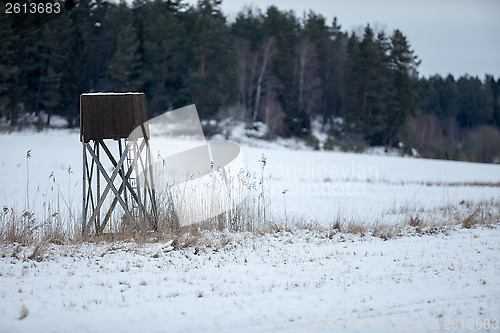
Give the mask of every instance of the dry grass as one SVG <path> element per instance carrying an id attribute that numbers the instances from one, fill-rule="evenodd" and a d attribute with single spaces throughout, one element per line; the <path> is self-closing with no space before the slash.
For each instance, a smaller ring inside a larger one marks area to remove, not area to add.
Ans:
<path id="1" fill-rule="evenodd" d="M 21 215 L 17 215 L 13 207 L 10 209 L 4 208 L 3 213 L 0 217 L 0 242 L 7 243 L 16 243 L 24 245 L 31 245 L 42 242 L 60 245 L 65 243 L 77 241 L 80 237 L 75 227 L 76 221 L 64 223 L 60 218 L 39 221 L 32 212 L 28 212 L 24 211 Z"/>
<path id="2" fill-rule="evenodd" d="M 287 217 L 283 220 L 273 220 L 267 209 L 271 202 L 278 198 L 266 198 L 265 178 L 247 174 L 244 181 L 248 189 L 247 200 L 237 205 L 233 204 L 228 211 L 201 222 L 184 227 L 179 226 L 179 220 L 174 210 L 172 202 L 165 193 L 157 193 L 157 227 L 154 232 L 140 227 L 141 223 L 131 224 L 126 222 L 124 218 L 116 218 L 108 224 L 102 234 L 83 237 L 80 228 L 82 223 L 74 215 L 63 219 L 59 211 L 48 208 L 40 219 L 27 209 L 18 215 L 15 208 L 4 207 L 0 215 L 0 244 L 16 244 L 33 247 L 33 251 L 28 259 L 42 261 L 48 244 L 78 244 L 84 241 L 91 242 L 134 242 L 139 245 L 155 242 L 167 242 L 172 240 L 172 246 L 176 249 L 191 247 L 196 248 L 210 247 L 223 248 L 230 243 L 227 233 L 247 233 L 255 235 L 272 234 L 282 232 L 292 233 L 298 229 L 307 229 L 332 240 L 336 234 L 348 234 L 377 237 L 386 240 L 407 235 L 423 235 L 443 232 L 450 228 L 474 228 L 478 226 L 491 226 L 499 224 L 500 214 L 497 203 L 489 202 L 478 204 L 462 201 L 458 207 L 447 207 L 431 212 L 413 212 L 403 206 L 401 216 L 407 216 L 395 224 L 389 225 L 380 221 L 358 221 L 338 216 L 330 226 L 323 226 L 311 221 L 301 221 L 296 218 Z M 58 207 L 58 203 L 44 203 L 44 207 Z M 471 186 L 496 186 L 496 184 L 471 184 Z M 211 208 L 207 202 L 206 210 Z"/>
<path id="3" fill-rule="evenodd" d="M 380 182 L 391 185 L 418 185 L 430 187 L 500 187 L 500 182 L 476 182 L 478 181 L 470 182 L 449 182 L 415 181 L 399 181 L 395 182 L 386 180 L 380 180 Z"/>
<path id="4" fill-rule="evenodd" d="M 477 204 L 461 202 L 462 210 L 452 206 L 439 209 L 434 212 L 427 212 L 423 218 L 425 212 L 402 219 L 399 223 L 393 224 L 387 224 L 379 222 L 371 222 L 350 220 L 338 218 L 328 227 L 323 226 L 316 224 L 295 224 L 297 228 L 307 229 L 318 232 L 331 240 L 336 234 L 348 234 L 357 235 L 362 237 L 367 236 L 377 237 L 382 239 L 387 240 L 409 235 L 414 235 L 418 236 L 444 233 L 451 229 L 457 229 L 464 228 L 469 229 L 479 227 L 495 227 L 500 225 L 500 210 L 495 202 L 482 202 Z"/>
<path id="5" fill-rule="evenodd" d="M 19 318 L 17 319 L 21 320 L 25 319 L 29 314 L 29 310 L 28 309 L 24 304 L 21 309 Z"/>
<path id="6" fill-rule="evenodd" d="M 387 240 L 407 235 L 427 235 L 445 232 L 451 228 L 464 228 L 469 229 L 482 226 L 489 227 L 498 225 L 500 221 L 500 213 L 495 202 L 481 203 L 477 204 L 462 202 L 459 210 L 454 207 L 448 207 L 438 210 L 439 215 L 434 214 L 432 220 L 429 214 L 413 215 L 404 219 L 399 223 L 389 225 L 379 222 L 372 223 L 338 218 L 329 226 L 323 226 L 311 221 L 307 222 L 296 220 L 281 221 L 269 220 L 265 221 L 257 219 L 246 202 L 241 207 L 236 207 L 228 213 L 219 215 L 207 221 L 179 228 L 171 212 L 161 212 L 158 231 L 143 231 L 130 228 L 123 228 L 117 232 L 108 232 L 101 235 L 83 239 L 76 228 L 67 228 L 59 220 L 47 221 L 38 224 L 32 214 L 16 215 L 13 209 L 5 210 L 0 220 L 0 243 L 9 244 L 17 244 L 21 246 L 31 246 L 33 250 L 27 259 L 38 261 L 42 261 L 48 244 L 77 244 L 83 241 L 96 242 L 115 242 L 132 241 L 139 245 L 147 244 L 153 242 L 166 242 L 173 240 L 172 246 L 176 249 L 209 247 L 222 248 L 230 243 L 227 233 L 249 233 L 257 236 L 282 232 L 292 233 L 296 230 L 303 229 L 309 230 L 331 239 L 337 234 L 350 234 L 363 236 L 372 236 Z"/>
<path id="7" fill-rule="evenodd" d="M 338 234 L 350 234 L 354 235 L 376 237 L 387 240 L 409 235 L 420 236 L 446 232 L 451 229 L 485 227 L 497 226 L 500 222 L 500 212 L 494 202 L 475 204 L 465 202 L 460 205 L 461 209 L 454 207 L 448 207 L 437 211 L 442 215 L 434 215 L 432 219 L 427 215 L 416 215 L 410 216 L 395 224 L 386 224 L 379 222 L 372 223 L 338 218 L 329 226 L 325 226 L 309 221 L 290 220 L 278 222 L 273 220 L 259 221 L 251 214 L 248 206 L 243 205 L 234 209 L 228 214 L 222 214 L 206 221 L 184 227 L 175 226 L 176 221 L 171 219 L 172 214 L 160 216 L 160 224 L 157 232 L 135 230 L 131 228 L 124 228 L 119 232 L 110 232 L 84 239 L 73 229 L 65 229 L 64 224 L 56 221 L 52 224 L 44 223 L 38 224 L 32 215 L 24 214 L 17 216 L 13 210 L 9 210 L 3 214 L 0 227 L 0 242 L 6 244 L 18 244 L 18 248 L 29 245 L 32 251 L 25 259 L 37 261 L 44 260 L 48 244 L 78 244 L 83 241 L 94 242 L 134 242 L 139 245 L 147 244 L 153 242 L 170 242 L 174 249 L 193 248 L 197 249 L 208 248 L 219 249 L 227 247 L 230 243 L 229 233 L 247 233 L 257 236 L 283 232 L 292 233 L 296 230 L 309 230 L 323 237 L 331 239 Z"/>
<path id="8" fill-rule="evenodd" d="M 479 224 L 482 224 L 482 220 L 480 220 L 476 217 L 478 217 L 478 209 L 476 209 L 470 214 L 465 217 L 462 223 L 463 227 L 469 229 L 470 229 Z"/>

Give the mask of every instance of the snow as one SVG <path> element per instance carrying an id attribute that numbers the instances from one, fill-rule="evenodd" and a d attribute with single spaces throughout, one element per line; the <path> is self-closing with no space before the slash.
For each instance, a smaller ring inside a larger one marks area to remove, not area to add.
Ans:
<path id="1" fill-rule="evenodd" d="M 39 126 L 46 124 L 49 116 L 45 111 L 39 111 L 38 115 L 34 113 L 24 112 L 19 113 L 17 121 L 21 126 L 25 126 L 25 131 L 30 131 L 29 127 L 35 128 Z M 68 120 L 62 116 L 56 115 L 50 115 L 50 127 L 55 128 L 68 128 Z M 0 117 L 0 128 L 4 128 L 8 129 L 10 125 L 10 121 L 5 117 Z"/>
<path id="2" fill-rule="evenodd" d="M 500 165 L 424 159 L 408 157 L 295 149 L 301 145 L 294 146 L 292 141 L 281 142 L 277 140 L 271 143 L 249 138 L 248 142 L 240 142 L 241 153 L 251 174 L 259 182 L 263 171 L 264 193 L 268 211 L 280 219 L 286 213 L 290 216 L 327 225 L 337 218 L 353 219 L 370 223 L 377 222 L 392 223 L 405 217 L 453 206 L 458 206 L 462 203 L 500 202 Z M 20 211 L 26 209 L 27 163 L 29 167 L 29 192 L 30 209 L 42 211 L 50 201 L 68 214 L 70 209 L 73 214 L 81 211 L 82 148 L 77 130 L 47 130 L 42 132 L 1 133 L 0 180 L 2 187 L 0 194 L 0 207 L 13 207 Z M 267 162 L 263 170 L 260 160 L 264 155 Z M 25 153 L 31 149 L 31 157 L 28 161 Z M 111 165 L 104 163 L 105 167 L 112 171 Z M 171 147 L 177 149 L 181 146 L 177 143 Z"/>
<path id="3" fill-rule="evenodd" d="M 71 207 L 76 211 L 81 204 L 82 154 L 82 146 L 79 140 L 79 130 L 47 130 L 42 132 L 14 132 L 9 134 L 5 133 L 0 133 L 0 182 L 2 189 L 0 193 L 0 206 L 14 208 L 19 211 L 26 209 L 26 197 L 28 192 L 30 208 L 38 213 L 43 210 L 43 203 L 54 202 L 59 205 L 63 212 L 67 212 L 67 207 Z M 31 150 L 31 158 L 26 159 L 27 150 Z M 27 184 L 27 173 L 29 173 L 29 184 Z M 72 173 L 67 172 L 70 167 Z"/>
<path id="4" fill-rule="evenodd" d="M 348 218 L 369 222 L 380 221 L 393 223 L 392 219 L 386 219 L 387 213 L 398 212 L 404 210 L 414 214 L 424 211 L 458 205 L 463 200 L 475 203 L 491 201 L 500 202 L 500 165 L 484 164 L 387 156 L 382 156 L 337 152 L 298 151 L 258 149 L 258 152 L 265 155 L 267 160 L 265 171 L 268 198 L 274 200 L 271 205 L 277 213 L 283 212 L 286 206 L 288 213 L 306 219 L 326 224 L 330 223 L 335 217 Z M 247 149 L 250 170 L 258 170 L 260 166 L 256 159 L 256 150 Z M 495 186 L 474 186 L 478 183 L 498 184 Z M 282 195 L 283 190 L 287 190 L 286 195 Z M 396 213 L 396 218 L 401 219 L 400 215 Z"/>
<path id="5" fill-rule="evenodd" d="M 68 123 L 67 119 L 57 115 L 53 115 L 50 119 L 50 126 L 58 128 L 64 128 L 68 127 Z"/>
<path id="6" fill-rule="evenodd" d="M 29 258 L 35 250 L 35 246 L 0 245 L 0 332 L 51 331 L 99 332 L 103 331 L 248 332 L 321 331 L 325 330 L 374 331 L 391 325 L 397 332 L 414 325 L 419 332 L 440 331 L 453 320 L 465 323 L 498 325 L 500 309 L 500 228 L 498 224 L 500 193 L 500 165 L 431 160 L 408 157 L 290 149 L 291 141 L 260 142 L 255 137 L 240 141 L 241 153 L 254 181 L 264 180 L 263 199 L 269 214 L 275 221 L 314 222 L 327 227 L 339 219 L 365 224 L 397 224 L 411 217 L 418 216 L 438 224 L 445 221 L 444 216 L 468 213 L 468 207 L 480 207 L 482 214 L 493 213 L 495 227 L 468 229 L 447 226 L 442 233 L 419 236 L 410 234 L 385 241 L 379 238 L 338 233 L 329 238 L 321 231 L 304 229 L 264 234 L 213 232 L 199 235 L 199 245 L 177 248 L 167 239 L 159 243 L 82 243 L 70 245 L 47 244 L 41 251 L 41 262 Z M 82 150 L 78 130 L 47 130 L 40 132 L 0 133 L 0 207 L 13 208 L 20 213 L 29 207 L 42 220 L 49 204 L 64 216 L 79 216 L 81 202 Z M 232 137 L 241 137 L 246 128 L 239 128 Z M 29 311 L 25 319 L 19 320 L 23 307 Z M 453 332 L 470 331 L 461 326 Z M 32 158 L 25 158 L 29 149 Z"/>
<path id="7" fill-rule="evenodd" d="M 318 140 L 320 147 L 324 147 L 323 146 L 326 142 L 327 141 L 329 136 L 325 132 L 323 128 L 324 127 L 322 118 L 320 117 L 316 117 L 318 118 L 314 118 L 311 122 L 311 131 L 313 136 Z"/>
<path id="8" fill-rule="evenodd" d="M 0 293 L 0 330 L 7 332 L 37 331 L 42 332 L 60 331 L 87 332 L 117 331 L 126 332 L 150 331 L 188 332 L 288 332 L 292 329 L 312 327 L 316 332 L 328 327 L 346 326 L 355 332 L 370 331 L 377 325 L 391 325 L 394 329 L 414 325 L 419 332 L 430 332 L 437 324 L 442 329 L 448 320 L 497 320 L 500 312 L 500 228 L 453 231 L 438 235 L 418 237 L 406 237 L 390 241 L 352 236 L 344 240 L 339 236 L 329 239 L 307 231 L 259 236 L 247 234 L 220 234 L 213 240 L 214 246 L 199 249 L 172 250 L 167 244 L 85 244 L 74 246 L 52 246 L 47 250 L 46 259 L 40 262 L 26 260 L 34 248 L 16 249 L 16 245 L 4 246 L 0 263 L 2 289 Z M 18 320 L 23 305 L 30 311 L 26 319 Z M 214 245 L 226 239 L 227 245 Z"/>

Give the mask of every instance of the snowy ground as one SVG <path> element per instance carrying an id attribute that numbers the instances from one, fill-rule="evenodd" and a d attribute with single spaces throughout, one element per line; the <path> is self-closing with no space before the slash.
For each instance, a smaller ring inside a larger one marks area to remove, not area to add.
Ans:
<path id="1" fill-rule="evenodd" d="M 324 238 L 307 231 L 259 236 L 242 234 L 220 235 L 212 240 L 214 246 L 201 249 L 172 250 L 167 244 L 153 244 L 140 247 L 133 244 L 89 244 L 74 246 L 54 246 L 46 250 L 46 259 L 40 262 L 27 260 L 34 248 L 3 247 L 0 263 L 0 332 L 108 332 L 112 331 L 129 332 L 147 331 L 160 332 L 275 332 L 347 330 L 351 332 L 391 330 L 398 331 L 442 331 L 447 328 L 454 332 L 477 331 L 498 331 L 500 308 L 500 228 L 452 231 L 446 234 L 418 237 L 405 237 L 388 241 L 372 238 L 361 239 L 355 236 Z M 25 319 L 19 320 L 23 307 L 29 311 Z M 452 330 L 452 324 L 460 326 Z"/>
<path id="2" fill-rule="evenodd" d="M 167 242 L 144 245 L 118 243 L 106 244 L 51 245 L 41 251 L 43 261 L 30 260 L 34 248 L 0 244 L 0 332 L 33 331 L 96 331 L 227 332 L 337 331 L 375 331 L 381 329 L 428 331 L 449 329 L 454 332 L 477 331 L 500 331 L 500 228 L 451 229 L 447 232 L 423 236 L 405 236 L 385 241 L 375 238 L 336 233 L 331 240 L 317 231 L 295 230 L 293 234 L 228 234 L 208 235 L 204 246 L 173 250 Z M 500 165 L 493 165 L 347 153 L 284 149 L 282 143 L 263 144 L 259 147 L 245 145 L 243 153 L 255 180 L 264 179 L 264 193 L 268 212 L 278 220 L 314 222 L 327 226 L 339 218 L 360 223 L 395 224 L 415 215 L 438 222 L 443 218 L 443 208 L 459 213 L 480 204 L 495 212 L 493 224 L 498 221 L 500 206 Z M 20 213 L 27 208 L 41 214 L 36 217 L 41 221 L 48 210 L 78 215 L 80 211 L 82 150 L 77 131 L 58 130 L 44 132 L 0 134 L 0 207 L 13 208 Z M 262 169 L 262 154 L 267 164 Z M 24 308 L 26 317 L 19 321 Z M 25 158 L 29 149 L 32 158 Z"/>
<path id="3" fill-rule="evenodd" d="M 264 193 L 268 211 L 280 219 L 293 217 L 297 220 L 312 221 L 327 225 L 335 218 L 354 220 L 365 223 L 395 223 L 409 215 L 426 214 L 433 210 L 459 205 L 463 201 L 472 203 L 487 202 L 500 203 L 500 165 L 421 159 L 393 156 L 382 156 L 350 153 L 283 149 L 284 143 L 264 143 L 259 148 L 242 145 L 242 153 L 248 168 L 258 182 L 262 176 L 262 155 L 267 160 L 263 171 Z M 31 211 L 40 211 L 39 216 L 46 214 L 48 204 L 56 206 L 67 216 L 70 207 L 73 215 L 81 213 L 82 148 L 77 131 L 55 130 L 38 133 L 0 133 L 0 146 L 2 150 L 0 157 L 0 206 L 9 208 L 13 207 L 20 211 L 27 208 L 26 197 L 27 192 Z M 27 159 L 25 153 L 31 149 L 31 159 Z M 27 173 L 29 173 L 29 190 L 27 191 Z"/>
<path id="4" fill-rule="evenodd" d="M 448 161 L 333 152 L 266 150 L 247 149 L 250 161 L 255 161 L 259 153 L 266 155 L 266 181 L 268 197 L 273 202 L 271 210 L 276 214 L 283 216 L 285 209 L 289 215 L 326 224 L 337 217 L 369 223 L 394 223 L 409 215 L 421 214 L 436 209 L 459 205 L 462 200 L 475 203 L 492 201 L 500 203 L 500 165 L 493 165 Z M 250 170 L 258 170 L 258 163 L 250 162 Z M 493 186 L 480 186 L 485 183 Z"/>

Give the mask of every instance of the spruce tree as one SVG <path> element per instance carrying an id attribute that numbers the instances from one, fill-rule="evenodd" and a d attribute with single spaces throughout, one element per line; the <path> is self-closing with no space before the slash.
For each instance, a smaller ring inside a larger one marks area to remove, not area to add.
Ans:
<path id="1" fill-rule="evenodd" d="M 65 14 L 60 17 L 52 21 L 45 24 L 41 27 L 43 39 L 41 57 L 43 65 L 40 72 L 40 92 L 39 103 L 34 111 L 43 110 L 48 114 L 47 123 L 49 126 L 51 115 L 55 112 L 60 112 L 62 102 L 60 91 L 62 85 L 69 84 L 63 81 L 63 72 L 67 70 L 68 65 L 67 60 L 68 44 L 71 39 L 71 32 L 72 22 L 68 15 Z"/>
<path id="2" fill-rule="evenodd" d="M 348 55 L 347 60 L 347 69 L 343 85 L 345 86 L 346 96 L 346 102 L 344 105 L 343 115 L 350 128 L 346 128 L 347 131 L 361 131 L 361 121 L 362 119 L 360 110 L 362 109 L 363 101 L 363 92 L 362 81 L 360 78 L 362 74 L 361 59 L 358 36 L 354 33 L 352 33 L 348 40 L 347 47 L 347 51 Z"/>
<path id="3" fill-rule="evenodd" d="M 10 118 L 11 123 L 15 123 L 15 115 L 13 114 L 15 106 L 15 97 L 13 93 L 17 86 L 17 79 L 20 69 L 18 62 L 17 54 L 15 46 L 18 41 L 17 35 L 13 34 L 10 28 L 10 23 L 6 15 L 0 16 L 0 115 Z"/>
<path id="4" fill-rule="evenodd" d="M 491 123 L 493 120 L 493 116 L 491 98 L 491 92 L 486 89 L 482 82 L 478 77 L 465 76 L 457 79 L 458 103 L 458 112 L 457 119 L 460 125 L 468 129 L 478 125 Z"/>
<path id="5" fill-rule="evenodd" d="M 346 76 L 346 109 L 345 114 L 347 121 L 355 127 L 350 129 L 359 132 L 373 145 L 380 145 L 384 143 L 387 121 L 388 106 L 391 96 L 391 74 L 388 66 L 387 55 L 387 41 L 384 35 L 380 34 L 376 39 L 374 33 L 369 24 L 365 29 L 363 38 L 360 42 L 355 34 L 352 35 L 348 44 L 349 60 L 348 67 L 348 72 Z"/>
<path id="6" fill-rule="evenodd" d="M 213 116 L 222 106 L 234 103 L 237 97 L 236 54 L 230 35 L 230 31 L 225 23 L 225 19 L 220 10 L 220 1 L 213 1 L 205 0 L 199 2 L 197 9 L 193 8 L 186 13 L 190 23 L 185 26 L 189 38 L 188 47 L 191 61 L 186 86 L 193 102 L 197 104 L 200 116 L 205 117 Z"/>
<path id="7" fill-rule="evenodd" d="M 486 78 L 486 82 L 487 88 L 491 91 L 492 101 L 491 99 L 492 107 L 492 116 L 493 124 L 499 128 L 500 130 L 500 78 L 496 80 L 493 76 L 488 75 Z"/>
<path id="8" fill-rule="evenodd" d="M 84 39 L 79 25 L 72 21 L 70 37 L 65 45 L 66 52 L 65 55 L 65 63 L 64 70 L 62 74 L 62 83 L 60 87 L 61 103 L 58 112 L 66 118 L 70 127 L 77 125 L 76 121 L 79 115 L 79 96 L 89 90 L 88 67 L 87 57 Z"/>
<path id="9" fill-rule="evenodd" d="M 136 91 L 144 85 L 140 75 L 142 68 L 141 58 L 138 52 L 139 48 L 139 42 L 137 38 L 136 32 L 133 28 L 132 24 L 128 24 L 121 29 L 117 36 L 116 46 L 116 51 L 113 57 L 108 64 L 108 74 L 110 78 L 112 90 L 121 92 Z"/>
<path id="10" fill-rule="evenodd" d="M 416 56 L 414 55 L 406 38 L 399 30 L 395 30 L 390 40 L 389 65 L 392 72 L 392 94 L 387 117 L 385 143 L 391 145 L 396 143 L 404 138 L 404 135 L 407 131 L 406 127 L 410 116 L 414 116 L 418 105 L 418 76 L 417 67 L 419 63 Z"/>
<path id="11" fill-rule="evenodd" d="M 140 20 L 145 22 L 139 38 L 138 54 L 144 58 L 143 68 L 144 91 L 148 99 L 148 111 L 152 116 L 163 112 L 170 108 L 182 107 L 190 103 L 186 91 L 185 84 L 187 73 L 187 67 L 190 60 L 185 47 L 187 37 L 176 8 L 158 0 L 150 2 L 135 2 L 134 7 L 136 22 Z M 143 42 L 141 51 L 141 38 Z"/>
<path id="12" fill-rule="evenodd" d="M 300 30 L 299 22 L 293 12 L 283 12 L 274 6 L 270 6 L 267 11 L 266 16 L 263 22 L 264 33 L 270 36 L 275 36 L 276 40 L 277 53 L 273 60 L 272 67 L 273 75 L 279 80 L 274 85 L 273 89 L 275 92 L 282 109 L 285 113 L 284 123 L 286 127 L 283 134 L 302 137 L 307 137 L 310 132 L 310 116 L 303 110 L 301 110 L 299 100 L 299 86 L 297 78 L 299 77 L 295 66 L 296 60 L 296 53 L 298 42 L 298 34 Z"/>

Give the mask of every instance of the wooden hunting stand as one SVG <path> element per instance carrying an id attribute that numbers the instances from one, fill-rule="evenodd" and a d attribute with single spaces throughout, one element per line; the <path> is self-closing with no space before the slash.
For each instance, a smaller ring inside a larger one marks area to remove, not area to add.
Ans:
<path id="1" fill-rule="evenodd" d="M 147 125 L 147 114 L 144 93 L 98 93 L 96 94 L 81 94 L 80 99 L 80 140 L 83 145 L 83 193 L 82 232 L 84 236 L 91 234 L 93 229 L 96 236 L 102 234 L 118 202 L 124 213 L 122 219 L 136 228 L 157 230 L 157 217 L 155 195 L 152 172 L 152 165 L 149 141 L 149 129 Z M 102 163 L 100 150 L 101 146 L 113 168 L 110 176 Z M 113 140 L 118 143 L 116 159 L 105 141 Z M 113 199 L 107 210 L 103 208 L 108 195 Z M 101 193 L 101 177 L 105 180 L 105 188 Z M 121 181 L 118 190 L 115 183 Z M 100 212 L 105 212 L 104 218 Z"/>

